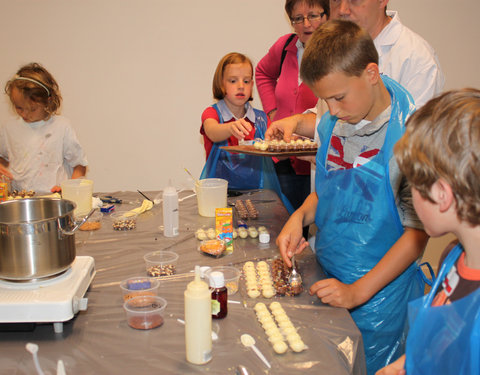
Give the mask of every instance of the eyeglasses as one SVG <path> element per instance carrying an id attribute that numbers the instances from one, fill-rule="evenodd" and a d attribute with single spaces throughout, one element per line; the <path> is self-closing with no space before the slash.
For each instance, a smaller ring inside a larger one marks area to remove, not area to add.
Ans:
<path id="1" fill-rule="evenodd" d="M 313 13 L 306 16 L 300 15 L 291 18 L 291 23 L 294 25 L 303 24 L 306 18 L 307 20 L 308 18 L 309 23 L 313 23 L 318 22 L 325 16 L 326 12 L 323 12 L 319 13 Z"/>

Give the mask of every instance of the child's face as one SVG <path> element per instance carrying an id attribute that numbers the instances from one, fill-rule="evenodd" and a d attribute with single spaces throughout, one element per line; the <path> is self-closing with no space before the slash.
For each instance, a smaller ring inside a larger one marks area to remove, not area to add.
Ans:
<path id="1" fill-rule="evenodd" d="M 231 105 L 235 107 L 243 107 L 244 105 L 250 98 L 252 93 L 253 83 L 252 70 L 250 64 L 246 63 L 240 63 L 236 64 L 230 64 L 225 67 L 222 83 L 225 93 L 224 100 Z"/>
<path id="2" fill-rule="evenodd" d="M 317 97 L 325 100 L 331 114 L 348 123 L 355 124 L 364 119 L 371 121 L 378 115 L 375 104 L 375 95 L 371 79 L 366 69 L 360 77 L 352 76 L 348 76 L 342 72 L 335 72 L 329 74 L 312 85 L 311 89 Z"/>
<path id="3" fill-rule="evenodd" d="M 27 123 L 31 123 L 46 119 L 48 115 L 43 105 L 26 98 L 16 87 L 13 87 L 10 96 L 15 110 L 20 117 Z"/>

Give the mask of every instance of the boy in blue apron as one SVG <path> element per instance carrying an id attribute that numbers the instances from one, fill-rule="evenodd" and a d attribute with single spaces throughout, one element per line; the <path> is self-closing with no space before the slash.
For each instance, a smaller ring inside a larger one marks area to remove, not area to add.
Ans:
<path id="1" fill-rule="evenodd" d="M 435 237 L 451 232 L 458 238 L 459 242 L 453 249 L 447 248 L 436 280 L 429 294 L 409 304 L 410 329 L 407 340 L 406 355 L 378 373 L 381 374 L 411 374 L 480 374 L 480 185 L 480 91 L 473 88 L 447 92 L 431 100 L 409 119 L 406 132 L 395 147 L 395 153 L 399 166 L 411 185 L 414 206 L 428 234 Z"/>
<path id="2" fill-rule="evenodd" d="M 411 95 L 396 82 L 379 74 L 377 51 L 368 33 L 350 21 L 334 20 L 321 25 L 314 33 L 304 53 L 301 68 L 301 76 L 318 98 L 326 100 L 329 110 L 322 118 L 317 129 L 320 141 L 319 150 L 316 157 L 316 190 L 290 218 L 276 241 L 285 261 L 289 266 L 291 256 L 302 251 L 308 245 L 302 237 L 301 228 L 314 222 L 318 229 L 315 242 L 316 257 L 328 278 L 311 285 L 310 294 L 316 294 L 325 303 L 335 306 L 348 308 L 363 337 L 368 374 L 373 375 L 377 370 L 403 354 L 408 301 L 423 294 L 423 286 L 418 274 L 417 260 L 423 252 L 428 238 L 411 205 L 409 189 L 393 157 L 393 146 L 403 133 L 405 120 L 416 110 Z"/>

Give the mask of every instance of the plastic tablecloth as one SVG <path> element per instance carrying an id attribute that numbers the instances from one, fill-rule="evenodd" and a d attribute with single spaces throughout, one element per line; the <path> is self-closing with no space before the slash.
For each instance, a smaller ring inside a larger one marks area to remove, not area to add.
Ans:
<path id="1" fill-rule="evenodd" d="M 195 235 L 197 228 L 214 228 L 214 219 L 198 216 L 196 199 L 189 190 L 179 193 L 180 230 L 178 236 L 171 238 L 164 237 L 162 231 L 162 205 L 157 205 L 138 216 L 136 229 L 129 231 L 113 231 L 108 213 L 103 216 L 101 230 L 88 232 L 78 231 L 76 235 L 76 254 L 92 256 L 95 261 L 96 275 L 87 292 L 88 308 L 64 324 L 63 333 L 55 333 L 52 324 L 38 324 L 30 331 L 0 332 L 0 374 L 36 374 L 32 355 L 24 349 L 27 342 L 39 344 L 39 362 L 45 373 L 56 374 L 57 360 L 63 360 L 67 374 L 195 374 L 199 373 L 220 374 L 236 374 L 239 365 L 245 366 L 249 374 L 365 374 L 365 362 L 361 335 L 351 318 L 347 310 L 322 304 L 316 296 L 310 296 L 306 290 L 300 296 L 249 299 L 241 279 L 239 291 L 228 298 L 239 303 L 228 303 L 228 314 L 225 319 L 213 321 L 213 330 L 220 336 L 213 344 L 213 358 L 209 363 L 200 366 L 188 363 L 185 358 L 184 327 L 176 319 L 183 319 L 183 291 L 192 279 L 194 266 L 234 265 L 240 269 L 247 260 L 271 260 L 280 255 L 274 241 L 289 216 L 274 191 L 247 191 L 241 196 L 228 199 L 231 204 L 237 199 L 252 199 L 259 212 L 259 219 L 246 221 L 248 225 L 266 226 L 272 236 L 269 244 L 260 244 L 257 238 L 235 239 L 233 254 L 216 259 L 200 253 Z M 163 326 L 150 330 L 137 330 L 128 326 L 123 308 L 123 300 L 119 283 L 130 276 L 147 276 L 143 257 L 147 252 L 166 249 L 174 251 L 180 255 L 175 275 L 161 278 L 159 295 L 167 300 Z M 309 349 L 297 354 L 289 349 L 283 356 L 275 353 L 256 317 L 253 307 L 258 301 L 268 304 L 273 301 L 279 301 Z M 311 251 L 306 250 L 297 258 L 306 288 L 324 276 Z M 135 192 L 108 192 L 112 196 L 122 199 L 123 203 L 116 205 L 116 210 L 127 210 L 140 206 L 144 198 Z M 257 346 L 273 367 L 269 370 L 250 348 L 243 347 L 239 338 L 245 332 L 255 337 Z M 144 192 L 147 196 L 154 197 L 159 192 Z"/>

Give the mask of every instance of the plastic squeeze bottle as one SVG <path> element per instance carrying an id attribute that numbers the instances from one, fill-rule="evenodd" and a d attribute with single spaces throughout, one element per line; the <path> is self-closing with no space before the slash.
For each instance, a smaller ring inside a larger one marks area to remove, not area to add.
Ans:
<path id="1" fill-rule="evenodd" d="M 212 341 L 211 337 L 212 329 L 211 300 L 211 292 L 207 284 L 200 277 L 200 266 L 195 266 L 195 279 L 187 285 L 187 288 L 184 293 L 185 323 L 186 358 L 188 362 L 195 364 L 204 364 L 210 361 L 212 357 Z"/>
<path id="2" fill-rule="evenodd" d="M 212 316 L 213 319 L 221 319 L 227 316 L 228 308 L 228 293 L 227 289 L 225 285 L 224 274 L 218 271 L 210 272 L 210 287 L 214 289 L 211 294 Z"/>
<path id="3" fill-rule="evenodd" d="M 178 199 L 178 194 L 174 186 L 167 186 L 163 191 L 163 214 L 164 232 L 164 236 L 169 237 L 173 237 L 178 235 L 179 222 Z"/>

